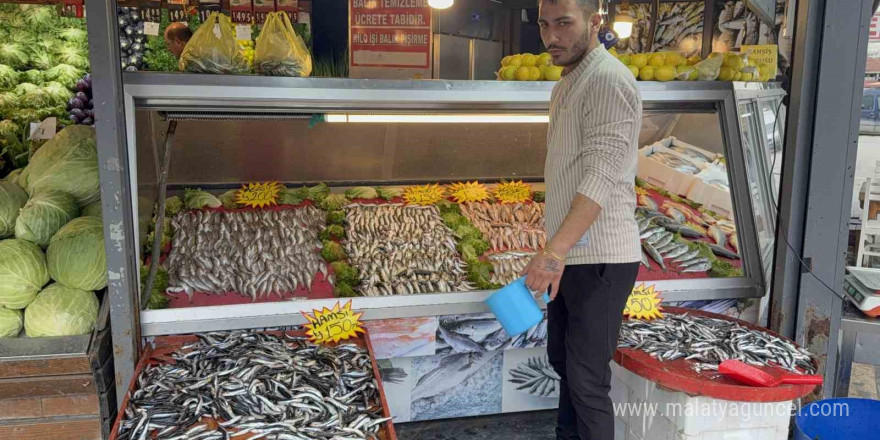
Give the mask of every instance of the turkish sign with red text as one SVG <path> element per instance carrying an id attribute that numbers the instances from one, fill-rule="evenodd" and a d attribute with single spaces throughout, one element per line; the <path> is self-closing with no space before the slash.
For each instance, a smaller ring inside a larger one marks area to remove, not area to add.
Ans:
<path id="1" fill-rule="evenodd" d="M 366 67 L 396 67 L 425 69 L 430 67 L 431 43 L 431 9 L 427 0 L 350 0 L 350 42 L 351 66 Z"/>

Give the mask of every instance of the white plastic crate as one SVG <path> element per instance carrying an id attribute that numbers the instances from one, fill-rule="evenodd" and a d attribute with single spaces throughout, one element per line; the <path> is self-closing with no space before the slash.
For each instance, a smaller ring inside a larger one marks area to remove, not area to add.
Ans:
<path id="1" fill-rule="evenodd" d="M 697 178 L 694 174 L 684 173 L 656 160 L 649 158 L 652 154 L 660 152 L 667 153 L 680 157 L 682 157 L 661 144 L 665 141 L 660 142 L 646 146 L 639 150 L 637 176 L 641 179 L 652 185 L 662 188 L 674 194 L 685 196 Z"/>
<path id="2" fill-rule="evenodd" d="M 700 204 L 706 209 L 710 210 L 723 217 L 730 219 L 734 219 L 730 192 L 723 188 L 713 185 L 708 184 L 697 178 L 686 195 L 687 199 Z"/>

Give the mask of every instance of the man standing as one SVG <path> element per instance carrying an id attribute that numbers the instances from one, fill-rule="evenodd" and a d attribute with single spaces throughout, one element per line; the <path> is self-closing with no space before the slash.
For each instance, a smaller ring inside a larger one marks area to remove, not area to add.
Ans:
<path id="1" fill-rule="evenodd" d="M 185 47 L 193 34 L 186 23 L 175 22 L 168 25 L 164 33 L 164 40 L 169 51 L 173 53 L 175 57 L 179 59 Z"/>
<path id="2" fill-rule="evenodd" d="M 556 65 L 564 66 L 563 77 L 554 87 L 551 99 L 547 157 L 545 166 L 547 247 L 533 259 L 525 270 L 527 286 L 537 295 L 550 289 L 553 300 L 548 306 L 548 357 L 562 379 L 556 439 L 612 440 L 614 436 L 613 408 L 609 395 L 611 374 L 609 363 L 616 348 L 625 303 L 635 283 L 641 255 L 638 228 L 634 216 L 636 201 L 634 183 L 637 164 L 637 144 L 641 121 L 642 105 L 635 79 L 626 67 L 612 56 L 597 40 L 602 23 L 599 0 L 540 0 L 539 23 L 542 39 Z"/>

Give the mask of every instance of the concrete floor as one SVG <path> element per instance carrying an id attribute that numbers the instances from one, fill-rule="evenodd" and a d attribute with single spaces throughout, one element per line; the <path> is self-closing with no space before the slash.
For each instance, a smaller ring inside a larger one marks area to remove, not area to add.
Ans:
<path id="1" fill-rule="evenodd" d="M 537 411 L 458 419 L 395 424 L 398 440 L 551 440 L 555 438 L 554 429 L 555 429 L 556 411 Z"/>

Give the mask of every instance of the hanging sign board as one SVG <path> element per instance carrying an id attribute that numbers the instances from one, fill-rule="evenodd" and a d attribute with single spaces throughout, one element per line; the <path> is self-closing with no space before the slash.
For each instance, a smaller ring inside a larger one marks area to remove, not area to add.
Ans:
<path id="1" fill-rule="evenodd" d="M 222 12 L 223 10 L 220 0 L 199 0 L 198 5 L 198 10 L 200 18 L 202 22 L 206 21 L 212 12 Z"/>
<path id="2" fill-rule="evenodd" d="M 162 4 L 161 0 L 141 0 L 139 3 L 141 14 L 145 23 L 147 22 L 160 23 L 162 14 Z"/>
<path id="3" fill-rule="evenodd" d="M 188 4 L 187 0 L 166 0 L 166 7 L 168 11 L 170 21 L 175 22 L 185 22 L 189 20 L 189 18 L 187 14 Z"/>
<path id="4" fill-rule="evenodd" d="M 253 4 L 252 0 L 230 0 L 231 20 L 234 23 L 245 23 L 249 24 L 253 23 Z"/>
<path id="5" fill-rule="evenodd" d="M 275 12 L 275 0 L 253 0 L 253 4 L 254 18 L 255 22 L 259 24 L 265 23 L 268 13 Z"/>
<path id="6" fill-rule="evenodd" d="M 292 23 L 297 23 L 299 5 L 297 0 L 275 0 L 276 7 L 276 11 L 281 12 L 285 12 L 288 16 Z"/>
<path id="7" fill-rule="evenodd" d="M 64 0 L 62 6 L 62 15 L 68 17 L 82 18 L 85 16 L 84 7 L 84 0 Z"/>
<path id="8" fill-rule="evenodd" d="M 427 0 L 349 0 L 350 48 L 350 68 L 382 68 L 392 72 L 396 69 L 409 69 L 403 73 L 403 77 L 414 77 L 414 70 L 428 71 L 426 76 L 430 77 L 432 32 L 431 27 L 432 12 Z M 375 77 L 388 77 L 381 75 Z"/>

